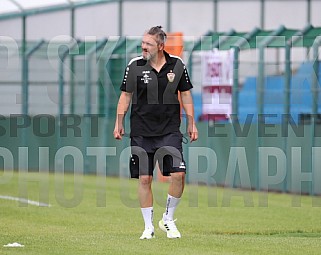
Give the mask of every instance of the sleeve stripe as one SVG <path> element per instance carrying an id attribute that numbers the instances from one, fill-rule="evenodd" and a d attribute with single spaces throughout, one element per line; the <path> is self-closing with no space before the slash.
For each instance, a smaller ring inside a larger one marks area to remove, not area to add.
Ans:
<path id="1" fill-rule="evenodd" d="M 170 57 L 177 58 L 178 59 L 185 65 L 184 61 L 182 60 L 183 59 L 178 56 L 169 54 Z"/>
<path id="2" fill-rule="evenodd" d="M 140 57 L 136 57 L 130 60 L 128 64 L 128 67 L 130 65 L 135 61 L 139 60 L 143 58 L 142 56 L 138 56 Z"/>

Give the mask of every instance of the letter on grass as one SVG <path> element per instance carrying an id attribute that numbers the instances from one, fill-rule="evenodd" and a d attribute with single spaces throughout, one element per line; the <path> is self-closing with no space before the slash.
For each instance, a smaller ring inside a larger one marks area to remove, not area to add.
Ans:
<path id="1" fill-rule="evenodd" d="M 14 165 L 13 161 L 14 161 L 11 151 L 6 148 L 2 147 L 0 147 L 0 157 L 4 158 L 3 159 L 3 173 L 1 177 L 0 175 L 0 184 L 5 184 L 9 182 L 12 179 L 13 175 L 13 171 Z"/>
<path id="2" fill-rule="evenodd" d="M 274 147 L 259 147 L 259 165 L 260 183 L 259 181 L 260 188 L 264 191 L 268 191 L 270 185 L 274 185 L 282 183 L 284 181 L 286 174 L 286 156 L 284 152 L 280 148 Z M 274 157 L 276 158 L 276 164 L 275 175 L 269 175 L 269 168 L 270 170 L 269 162 L 269 158 Z M 259 202 L 260 206 L 267 206 L 268 200 L 267 193 L 261 193 L 259 198 Z"/>
<path id="3" fill-rule="evenodd" d="M 188 167 L 189 182 L 192 184 L 197 184 L 202 183 L 208 185 L 216 185 L 214 177 L 217 169 L 217 156 L 214 150 L 206 147 L 189 147 L 189 159 L 187 167 Z M 198 191 L 197 186 L 191 185 L 189 192 L 189 205 L 192 207 L 196 207 L 198 204 Z M 208 189 L 208 205 L 213 207 L 217 205 L 217 199 L 216 194 L 211 194 L 210 191 L 214 189 Z M 204 171 L 200 172 L 199 165 L 199 161 L 200 157 L 206 157 L 207 167 Z"/>
<path id="4" fill-rule="evenodd" d="M 87 155 L 90 156 L 95 156 L 96 158 L 96 173 L 97 179 L 96 183 L 97 187 L 96 191 L 97 193 L 97 206 L 100 207 L 106 207 L 106 178 L 107 172 L 106 174 L 107 166 L 106 157 L 109 156 L 115 156 L 116 154 L 116 147 L 88 147 L 87 150 Z"/>
<path id="5" fill-rule="evenodd" d="M 240 187 L 245 188 L 251 188 L 251 183 L 250 179 L 246 153 L 245 147 L 231 147 L 228 162 L 225 184 L 230 187 L 233 187 L 236 173 L 236 169 L 238 165 L 239 172 L 240 182 Z M 243 196 L 245 206 L 250 207 L 254 205 L 252 194 L 249 192 L 240 192 L 232 190 L 224 190 L 223 197 L 222 206 L 226 207 L 230 206 L 232 196 Z"/>
<path id="6" fill-rule="evenodd" d="M 41 204 L 45 204 L 49 205 L 49 147 L 39 147 L 39 173 L 33 173 L 28 171 L 29 165 L 29 151 L 28 147 L 19 147 L 18 151 L 19 159 L 19 197 L 25 200 L 28 200 L 28 182 L 39 182 L 39 201 Z M 29 205 L 20 201 L 19 206 L 25 207 Z"/>
<path id="7" fill-rule="evenodd" d="M 68 208 L 77 207 L 75 206 L 79 205 L 83 197 L 83 178 L 84 162 L 82 152 L 78 148 L 71 146 L 67 146 L 60 148 L 57 152 L 55 156 L 55 193 L 57 202 L 62 206 Z M 65 171 L 65 160 L 67 156 L 72 158 L 73 164 L 73 169 L 68 169 L 73 171 L 74 181 L 74 185 L 73 196 L 69 199 L 65 197 L 65 186 L 69 186 L 64 184 L 65 175 L 64 177 Z"/>

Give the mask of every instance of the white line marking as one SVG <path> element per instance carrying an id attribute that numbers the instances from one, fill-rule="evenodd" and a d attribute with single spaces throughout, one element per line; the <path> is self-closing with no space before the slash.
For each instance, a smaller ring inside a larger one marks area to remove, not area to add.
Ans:
<path id="1" fill-rule="evenodd" d="M 41 207 L 51 207 L 51 205 L 49 204 L 39 202 L 26 199 L 17 197 L 8 196 L 4 196 L 0 195 L 0 199 L 15 201 L 18 201 L 19 202 L 28 204 Z"/>
<path id="2" fill-rule="evenodd" d="M 25 246 L 16 242 L 14 243 L 10 243 L 6 245 L 3 245 L 3 247 L 23 247 Z"/>

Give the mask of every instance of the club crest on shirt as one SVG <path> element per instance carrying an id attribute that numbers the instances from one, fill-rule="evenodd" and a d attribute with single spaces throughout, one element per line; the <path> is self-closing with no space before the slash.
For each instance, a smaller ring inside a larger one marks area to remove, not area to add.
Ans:
<path id="1" fill-rule="evenodd" d="M 171 72 L 173 71 L 171 69 L 169 73 L 167 73 L 167 77 L 169 82 L 173 82 L 175 78 L 175 73 Z"/>

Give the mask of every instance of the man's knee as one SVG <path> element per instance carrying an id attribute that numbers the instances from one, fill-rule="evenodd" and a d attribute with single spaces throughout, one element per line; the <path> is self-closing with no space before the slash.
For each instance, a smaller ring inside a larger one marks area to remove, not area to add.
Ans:
<path id="1" fill-rule="evenodd" d="M 185 173 L 183 172 L 174 172 L 176 173 L 171 173 L 171 178 L 173 182 L 184 182 L 185 178 Z"/>
<path id="2" fill-rule="evenodd" d="M 141 186 L 151 186 L 152 180 L 153 177 L 151 176 L 145 175 L 143 175 L 139 177 L 139 182 Z"/>

